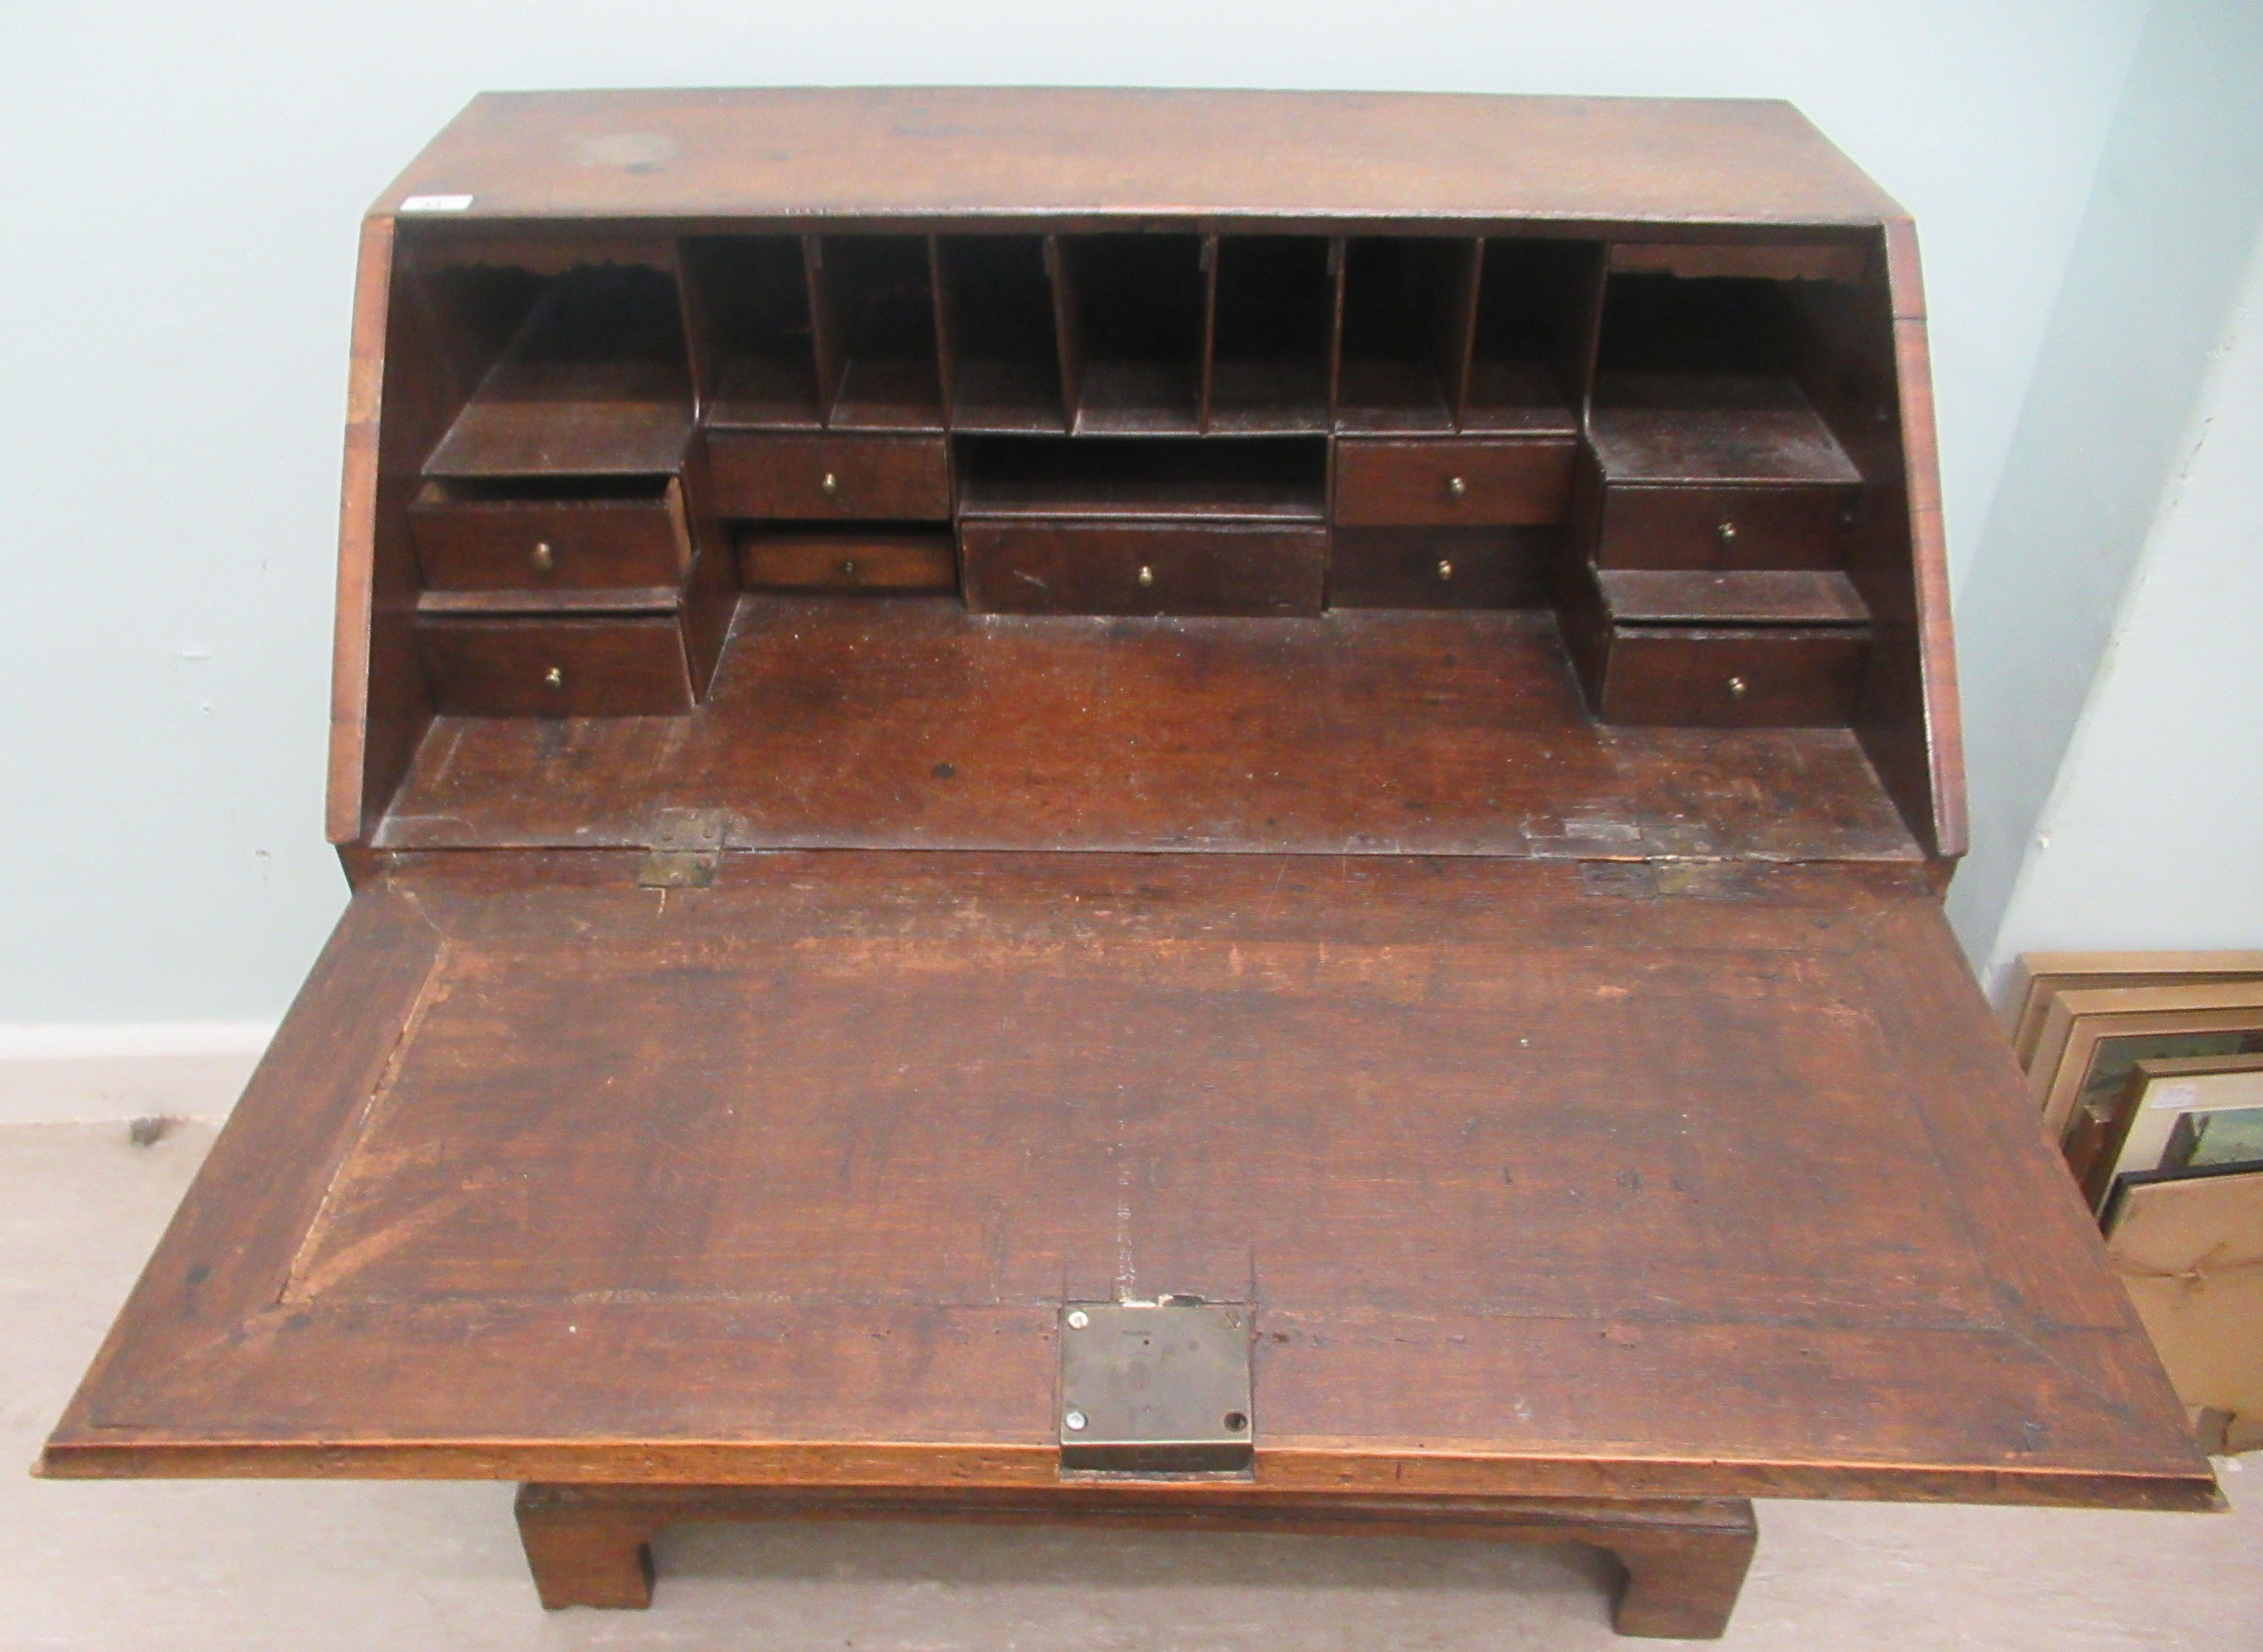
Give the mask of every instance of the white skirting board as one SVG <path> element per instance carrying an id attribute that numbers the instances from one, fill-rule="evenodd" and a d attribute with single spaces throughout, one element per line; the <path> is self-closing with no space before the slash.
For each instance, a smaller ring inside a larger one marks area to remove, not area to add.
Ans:
<path id="1" fill-rule="evenodd" d="M 0 1124 L 122 1121 L 157 1115 L 219 1121 L 230 1111 L 276 1028 L 273 1022 L 173 1022 L 112 1024 L 0 1025 Z"/>

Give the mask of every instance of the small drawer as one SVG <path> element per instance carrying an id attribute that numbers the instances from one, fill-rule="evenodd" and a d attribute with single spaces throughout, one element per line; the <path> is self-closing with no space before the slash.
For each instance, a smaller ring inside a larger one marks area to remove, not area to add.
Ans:
<path id="1" fill-rule="evenodd" d="M 1568 511 L 1576 444 L 1567 438 L 1556 437 L 1491 440 L 1340 440 L 1335 451 L 1335 523 L 1359 526 L 1548 525 L 1563 522 Z"/>
<path id="2" fill-rule="evenodd" d="M 965 523 L 960 532 L 967 608 L 976 612 L 1141 616 L 1317 616 L 1321 610 L 1329 542 L 1327 529 L 1242 525 L 1105 524 L 1019 520 Z"/>
<path id="3" fill-rule="evenodd" d="M 531 492 L 515 485 L 503 488 L 476 483 L 427 481 L 411 503 L 408 518 L 424 582 L 429 588 L 461 590 L 568 589 L 671 586 L 680 583 L 691 558 L 679 481 L 671 478 L 647 488 L 631 482 Z"/>
<path id="4" fill-rule="evenodd" d="M 676 617 L 570 619 L 481 619 L 422 617 L 416 629 L 420 655 L 437 712 L 484 717 L 647 715 L 676 714 L 690 710 L 694 697 L 682 628 Z"/>
<path id="5" fill-rule="evenodd" d="M 1727 727 L 1846 725 L 1851 721 L 1870 653 L 1867 628 L 1756 627 L 1733 630 L 1669 626 L 1612 625 L 1605 635 L 1596 711 L 1603 721 L 1616 724 Z"/>
<path id="6" fill-rule="evenodd" d="M 1835 486 L 1684 487 L 1605 484 L 1601 491 L 1601 523 L 1593 561 L 1597 567 L 1679 569 L 1836 568 L 1842 565 L 1855 529 L 1858 488 Z"/>
<path id="7" fill-rule="evenodd" d="M 1529 528 L 1342 529 L 1334 535 L 1330 552 L 1328 602 L 1331 608 L 1490 609 L 1536 606 L 1545 601 L 1547 572 L 1561 537 L 1558 530 Z"/>
<path id="8" fill-rule="evenodd" d="M 741 585 L 756 590 L 916 594 L 955 592 L 958 584 L 956 548 L 948 530 L 894 533 L 757 530 L 743 535 L 740 545 Z"/>
<path id="9" fill-rule="evenodd" d="M 716 512 L 723 517 L 791 520 L 948 520 L 952 511 L 946 444 L 941 437 L 880 437 L 748 434 L 718 431 L 706 436 Z"/>

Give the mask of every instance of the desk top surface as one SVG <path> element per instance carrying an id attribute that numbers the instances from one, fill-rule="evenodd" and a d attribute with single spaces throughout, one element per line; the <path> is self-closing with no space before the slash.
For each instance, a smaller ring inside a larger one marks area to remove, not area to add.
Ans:
<path id="1" fill-rule="evenodd" d="M 476 97 L 379 199 L 383 213 L 414 197 L 471 198 L 449 217 L 1016 219 L 1028 216 L 1392 223 L 1408 220 L 1576 220 L 1601 226 L 1673 223 L 1876 225 L 1902 211 L 1788 103 L 1771 100 L 1612 98 L 1438 94 L 993 88 L 809 89 L 492 93 Z"/>
<path id="2" fill-rule="evenodd" d="M 1257 1476 L 1274 1489 L 1577 1495 L 1844 1495 L 2206 1506 L 2214 1484 L 1928 893 L 1905 867 L 1724 867 L 1669 891 L 1560 862 L 1239 855 L 734 853 L 711 890 L 638 889 L 631 855 L 486 853 L 410 862 L 361 891 L 48 1451 L 49 1472 L 441 1475 L 563 1479 L 1051 1484 L 1059 1305 L 1179 1293 L 1254 1304 Z"/>

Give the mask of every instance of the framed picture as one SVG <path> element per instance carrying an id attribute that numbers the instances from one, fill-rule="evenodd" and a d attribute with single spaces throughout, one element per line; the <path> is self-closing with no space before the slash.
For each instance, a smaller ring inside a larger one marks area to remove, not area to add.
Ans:
<path id="1" fill-rule="evenodd" d="M 2116 1096 L 2140 1060 L 2263 1053 L 2263 981 L 2233 980 L 2202 985 L 2083 989 L 2057 992 L 2048 1007 L 2028 1071 L 2030 1088 L 2047 1138 L 2061 1143 L 2082 1109 L 2089 1123 L 2109 1115 Z"/>
<path id="2" fill-rule="evenodd" d="M 2093 1208 L 2103 1211 L 2120 1180 L 2132 1174 L 2173 1167 L 2180 1129 L 2192 1131 L 2193 1122 L 2252 1115 L 2263 1107 L 2263 1054 L 2138 1060 L 2100 1124 L 2095 1139 L 2086 1145 L 2078 1141 L 2081 1116 L 2064 1143 L 2069 1162 Z M 2182 1162 L 2192 1164 L 2195 1151 L 2187 1151 Z"/>
<path id="3" fill-rule="evenodd" d="M 2181 1400 L 2194 1412 L 2223 1412 L 2224 1449 L 2237 1452 L 2263 1446 L 2263 1172 L 2178 1176 L 2145 1172 L 2125 1183 L 2108 1213 L 2106 1245 Z"/>
<path id="4" fill-rule="evenodd" d="M 2263 980 L 2263 951 L 2213 950 L 2206 951 L 2143 951 L 2039 952 L 2022 955 L 2017 962 L 2001 1011 L 2005 1028 L 2023 1069 L 2030 1069 L 2051 1002 L 2061 992 L 2123 987 L 2201 985 L 2244 979 Z"/>

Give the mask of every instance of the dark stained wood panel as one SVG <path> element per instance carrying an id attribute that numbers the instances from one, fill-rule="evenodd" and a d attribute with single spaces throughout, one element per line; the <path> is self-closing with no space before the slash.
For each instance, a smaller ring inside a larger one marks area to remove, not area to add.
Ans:
<path id="1" fill-rule="evenodd" d="M 1544 605 L 1550 574 L 1561 557 L 1560 535 L 1545 528 L 1339 528 L 1333 532 L 1329 560 L 1327 602 L 1331 608 L 1438 609 L 1531 608 Z"/>
<path id="2" fill-rule="evenodd" d="M 814 521 L 947 520 L 951 514 L 951 474 L 944 443 L 936 436 L 756 435 L 719 431 L 707 436 L 705 446 L 712 471 L 716 511 L 726 517 Z"/>
<path id="3" fill-rule="evenodd" d="M 409 521 L 427 589 L 476 591 L 582 589 L 673 583 L 681 580 L 691 559 L 680 485 L 670 478 L 662 491 L 626 496 L 602 492 L 585 497 L 466 496 L 440 482 L 426 483 L 409 508 Z"/>
<path id="4" fill-rule="evenodd" d="M 1860 521 L 1858 496 L 1853 488 L 1780 484 L 1609 486 L 1601 491 L 1600 530 L 1591 553 L 1599 569 L 1630 567 L 1669 570 L 1823 570 L 1841 566 Z"/>
<path id="5" fill-rule="evenodd" d="M 1396 441 L 1347 438 L 1338 444 L 1335 453 L 1335 522 L 1349 526 L 1551 525 L 1564 522 L 1569 504 L 1577 447 L 1570 441 L 1552 439 Z"/>
<path id="6" fill-rule="evenodd" d="M 1594 451 L 1606 482 L 1857 484 L 1862 478 L 1821 417 L 1791 380 L 1759 375 L 1616 373 L 1598 379 L 1589 426 Z"/>
<path id="7" fill-rule="evenodd" d="M 1419 217 L 1503 221 L 1549 217 L 1609 225 L 1662 222 L 1874 225 L 1899 209 L 1787 102 L 1082 89 L 891 88 L 488 93 L 475 99 L 379 199 L 382 212 L 415 195 L 472 195 L 459 223 L 494 217 L 732 217 L 799 220 L 827 214 L 1008 223 L 1034 213 L 1113 218 L 1398 220 Z"/>
<path id="8" fill-rule="evenodd" d="M 1548 615 L 1343 611 L 1304 620 L 970 617 L 955 600 L 904 599 L 879 604 L 750 596 L 707 700 L 683 718 L 440 719 L 423 746 L 376 840 L 383 848 L 642 846 L 661 804 L 729 809 L 741 847 L 1144 849 L 1639 856 L 1692 853 L 1784 859 L 1912 859 L 1919 852 L 1850 734 L 1842 730 L 1711 731 L 1598 727 L 1584 711 Z"/>
<path id="9" fill-rule="evenodd" d="M 425 590 L 416 601 L 418 616 L 501 617 L 645 614 L 676 615 L 683 606 L 683 592 L 676 586 L 624 587 L 549 590 Z"/>
<path id="10" fill-rule="evenodd" d="M 589 475 L 672 475 L 681 467 L 695 427 L 689 391 L 679 369 L 642 364 L 553 366 L 500 364 L 425 461 L 425 475 L 444 478 L 575 477 Z"/>
<path id="11" fill-rule="evenodd" d="M 1326 529 L 1226 523 L 1193 528 L 1183 523 L 1165 523 L 969 519 L 961 525 L 965 592 L 969 610 L 980 614 L 1153 616 L 1164 615 L 1317 617 L 1324 602 L 1329 544 Z"/>
<path id="12" fill-rule="evenodd" d="M 672 609 L 664 614 L 620 612 L 597 617 L 562 614 L 488 617 L 453 613 L 420 613 L 416 638 L 437 708 L 451 713 L 529 718 L 583 717 L 620 707 L 642 714 L 664 715 L 689 710 L 694 696 L 682 628 Z"/>
<path id="13" fill-rule="evenodd" d="M 1624 623 L 1715 624 L 1863 624 L 1869 615 L 1854 587 L 1843 574 L 1819 571 L 1751 569 L 1727 571 L 1603 568 L 1594 575 L 1611 618 Z"/>
<path id="14" fill-rule="evenodd" d="M 1863 627 L 1768 625 L 1736 628 L 1619 624 L 1612 626 L 1597 704 L 1599 715 L 1614 724 L 1747 728 L 1845 725 L 1860 688 L 1871 646 Z"/>
<path id="15" fill-rule="evenodd" d="M 2073 1194 L 2034 1129 L 2013 1063 L 1913 868 L 1750 867 L 1660 894 L 1551 862 L 1324 857 L 732 855 L 710 891 L 636 889 L 633 856 L 484 855 L 405 863 L 361 893 L 46 1455 L 48 1472 L 473 1472 L 547 1479 L 1052 1482 L 1056 1304 L 1177 1290 L 1255 1303 L 1258 1478 L 1277 1489 L 1735 1495 L 1769 1490 L 2204 1507 L 2214 1487 Z"/>
<path id="16" fill-rule="evenodd" d="M 742 532 L 738 542 L 741 585 L 756 590 L 920 593 L 948 593 L 958 588 L 958 549 L 949 530 L 870 529 L 853 524 L 844 530 L 789 526 L 768 526 Z"/>

